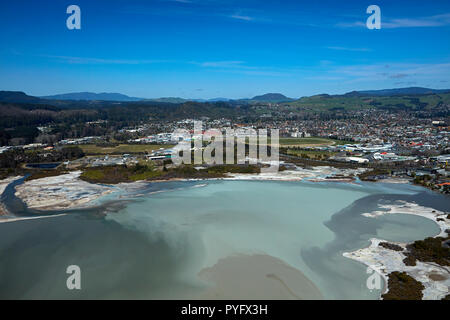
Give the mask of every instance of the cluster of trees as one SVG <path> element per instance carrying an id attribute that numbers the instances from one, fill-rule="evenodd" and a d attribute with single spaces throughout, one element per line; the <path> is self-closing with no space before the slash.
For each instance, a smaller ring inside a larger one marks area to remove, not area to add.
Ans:
<path id="1" fill-rule="evenodd" d="M 120 129 L 125 127 L 136 126 L 151 119 L 172 120 L 204 116 L 213 118 L 224 117 L 232 118 L 248 113 L 248 107 L 238 107 L 223 103 L 206 103 L 188 102 L 176 104 L 142 102 L 124 103 L 100 102 L 96 104 L 82 101 L 68 105 L 54 106 L 42 104 L 6 103 L 0 103 L 0 145 L 16 145 L 36 142 L 53 143 L 61 139 L 74 138 L 89 136 L 112 135 Z M 51 126 L 51 131 L 44 134 L 39 132 L 37 126 Z M 107 120 L 96 124 L 90 123 L 99 120 Z M 121 140 L 127 138 L 124 136 L 118 136 Z"/>
<path id="2" fill-rule="evenodd" d="M 28 151 L 20 149 L 15 149 L 9 150 L 0 154 L 0 168 L 17 168 L 24 163 L 56 162 L 58 162 L 70 160 L 74 160 L 82 157 L 85 155 L 82 149 L 76 146 L 74 147 L 65 147 L 56 149 L 49 151 L 45 151 L 41 150 L 37 151 Z"/>
<path id="3" fill-rule="evenodd" d="M 422 283 L 416 280 L 404 272 L 396 272 L 389 273 L 388 278 L 388 285 L 389 291 L 385 294 L 382 295 L 383 300 L 421 300 L 423 296 L 422 292 L 425 288 Z"/>
<path id="4" fill-rule="evenodd" d="M 450 266 L 450 248 L 443 246 L 443 242 L 450 240 L 450 234 L 446 238 L 440 237 L 435 237 L 437 238 L 430 237 L 423 240 L 419 240 L 407 246 L 408 251 L 405 253 L 406 257 L 404 260 L 405 265 L 411 266 L 415 266 L 417 260 L 424 262 L 433 262 L 443 266 Z"/>
<path id="5" fill-rule="evenodd" d="M 151 120 L 158 120 L 167 121 L 202 117 L 235 119 L 242 123 L 252 123 L 270 121 L 274 118 L 279 119 L 316 120 L 349 119 L 355 117 L 353 110 L 342 110 L 338 108 L 324 111 L 319 108 L 313 112 L 305 111 L 305 106 L 298 106 L 284 105 L 272 107 L 266 105 L 256 106 L 248 104 L 235 102 L 224 102 L 204 103 L 198 102 L 168 103 L 149 101 L 127 102 L 95 101 L 55 101 L 51 102 L 47 101 L 38 103 L 24 103 L 0 102 L 0 145 L 6 145 L 28 143 L 33 142 L 37 139 L 51 144 L 57 139 L 74 138 L 92 135 L 93 136 L 109 134 L 113 135 L 118 129 L 135 126 Z M 429 112 L 444 111 L 445 115 L 449 116 L 449 107 L 442 108 L 425 111 L 419 108 L 417 113 L 421 112 L 423 117 L 431 117 L 435 115 Z M 52 131 L 43 134 L 38 131 L 37 126 L 52 126 Z M 269 112 L 274 115 L 264 120 L 259 117 L 265 111 Z M 97 120 L 107 120 L 102 123 L 86 124 Z M 394 106 L 392 111 L 398 111 L 399 107 Z M 413 103 L 420 103 L 413 99 Z"/>
<path id="6" fill-rule="evenodd" d="M 140 164 L 125 166 L 109 166 L 85 168 L 81 176 L 83 180 L 94 183 L 103 183 L 112 184 L 124 182 L 129 182 L 141 180 L 160 180 L 183 179 L 196 179 L 219 178 L 225 177 L 227 173 L 260 173 L 260 167 L 252 165 L 221 165 L 209 167 L 205 169 L 198 170 L 192 165 L 184 165 L 177 167 L 168 168 L 165 166 L 160 170 L 152 165 Z"/>

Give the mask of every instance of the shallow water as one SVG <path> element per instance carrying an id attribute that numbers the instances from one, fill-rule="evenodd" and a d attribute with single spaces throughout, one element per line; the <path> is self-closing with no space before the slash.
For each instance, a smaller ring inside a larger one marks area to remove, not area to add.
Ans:
<path id="1" fill-rule="evenodd" d="M 70 215 L 51 218 L 0 224 L 0 298 L 151 298 L 162 299 L 195 298 L 211 285 L 197 276 L 205 268 L 212 267 L 219 259 L 235 254 L 264 254 L 272 256 L 299 270 L 314 283 L 326 299 L 378 299 L 380 292 L 366 289 L 366 267 L 342 256 L 342 252 L 367 246 L 369 237 L 378 237 L 393 241 L 410 241 L 436 235 L 439 230 L 435 223 L 424 218 L 408 215 L 388 215 L 376 219 L 364 217 L 362 213 L 379 210 L 378 205 L 403 200 L 442 210 L 449 207 L 449 199 L 413 186 L 365 183 L 353 184 L 331 182 L 326 183 L 253 181 L 205 181 L 199 182 L 182 182 L 154 183 L 128 194 L 113 194 L 101 199 L 99 207 L 87 210 L 72 211 Z M 72 264 L 79 265 L 82 271 L 82 290 L 69 291 L 66 287 L 66 267 Z M 15 203 L 24 216 L 27 210 Z"/>

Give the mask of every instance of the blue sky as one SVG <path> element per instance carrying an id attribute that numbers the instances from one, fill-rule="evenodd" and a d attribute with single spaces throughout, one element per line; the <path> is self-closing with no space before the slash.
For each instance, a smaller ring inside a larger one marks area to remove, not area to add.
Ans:
<path id="1" fill-rule="evenodd" d="M 354 90 L 417 86 L 450 89 L 450 1 L 376 1 L 324 0 L 318 1 L 226 0 L 69 0 L 44 0 L 36 1 L 12 0 L 0 2 L 0 90 L 20 90 L 32 95 L 43 95 L 81 91 L 102 92 L 119 92 L 133 96 L 150 98 L 173 96 L 188 98 L 213 98 L 218 97 L 241 98 L 271 92 L 279 92 L 291 97 L 297 97 L 322 93 L 343 93 Z M 373 3 L 381 8 L 382 30 L 368 30 L 365 25 L 367 18 L 366 8 Z M 71 3 L 81 7 L 81 30 L 68 30 L 66 26 L 66 9 Z"/>

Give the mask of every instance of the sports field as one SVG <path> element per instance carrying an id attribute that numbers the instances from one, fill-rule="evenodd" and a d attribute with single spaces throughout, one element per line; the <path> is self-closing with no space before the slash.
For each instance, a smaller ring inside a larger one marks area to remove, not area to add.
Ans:
<path id="1" fill-rule="evenodd" d="M 173 145 L 163 145 L 141 144 L 121 144 L 112 147 L 108 147 L 98 146 L 94 144 L 89 144 L 85 145 L 79 145 L 86 155 L 101 155 L 106 154 L 104 155 L 119 154 L 130 154 L 143 153 L 147 152 L 150 153 L 159 149 L 162 148 L 164 149 L 173 147 Z"/>

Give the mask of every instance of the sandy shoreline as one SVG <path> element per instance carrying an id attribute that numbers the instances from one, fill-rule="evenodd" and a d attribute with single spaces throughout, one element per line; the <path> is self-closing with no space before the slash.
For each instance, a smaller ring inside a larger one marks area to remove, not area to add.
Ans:
<path id="1" fill-rule="evenodd" d="M 407 184 L 411 182 L 412 180 L 413 179 L 396 178 L 387 178 L 379 181 L 380 182 L 384 183 L 399 184 Z"/>
<path id="2" fill-rule="evenodd" d="M 343 169 L 325 166 L 318 167 L 307 168 L 297 167 L 296 170 L 288 170 L 271 173 L 227 173 L 225 177 L 217 178 L 203 178 L 199 179 L 177 178 L 154 180 L 146 181 L 150 183 L 157 183 L 175 181 L 203 181 L 212 180 L 210 181 L 219 180 L 243 180 L 250 181 L 248 180 L 267 181 L 299 181 L 306 180 L 314 182 L 328 182 L 332 181 L 347 182 L 354 181 L 347 176 L 355 176 L 367 170 L 366 168 L 350 169 Z"/>
<path id="3" fill-rule="evenodd" d="M 260 254 L 256 255 L 249 255 L 239 254 L 220 259 L 214 266 L 202 270 L 199 274 L 199 277 L 212 285 L 197 299 L 240 300 L 246 300 L 250 299 L 263 300 L 315 300 L 324 299 L 319 290 L 301 271 L 290 266 L 277 258 L 267 255 Z"/>
<path id="4" fill-rule="evenodd" d="M 90 183 L 80 179 L 81 171 L 75 171 L 57 176 L 42 178 L 24 182 L 22 185 L 17 186 L 15 195 L 19 198 L 31 209 L 44 210 L 51 211 L 73 209 L 86 208 L 92 205 L 93 201 L 113 192 L 119 190 L 136 190 L 150 183 L 158 183 L 176 181 L 199 181 L 232 180 L 255 181 L 300 181 L 305 180 L 313 182 L 336 182 L 353 183 L 352 179 L 342 177 L 355 176 L 367 169 L 341 169 L 323 166 L 323 167 L 302 168 L 298 166 L 296 170 L 289 170 L 272 173 L 248 174 L 229 174 L 225 177 L 221 178 L 193 179 L 176 178 L 165 180 L 140 181 L 127 183 L 121 183 L 114 185 L 106 185 Z M 8 184 L 22 177 L 13 177 L 0 181 L 0 195 L 4 190 Z M 0 203 L 0 215 L 6 214 Z"/>
<path id="5" fill-rule="evenodd" d="M 204 269 L 199 273 L 199 277 L 211 285 L 199 298 L 204 299 L 324 299 L 319 290 L 301 271 L 292 267 L 275 257 L 263 254 L 255 255 L 240 254 L 220 259 L 214 266 Z M 298 181 L 305 180 L 313 182 L 352 182 L 343 176 L 356 175 L 360 170 L 347 169 L 343 170 L 326 167 L 290 170 L 273 173 L 249 174 L 232 174 L 225 178 L 201 179 L 179 179 L 123 183 L 112 186 L 89 183 L 78 178 L 82 171 L 75 171 L 67 174 L 28 181 L 16 188 L 16 194 L 29 208 L 49 211 L 65 209 L 85 208 L 101 197 L 119 190 L 137 190 L 151 183 L 175 181 L 240 180 L 271 181 Z M 352 259 L 371 267 L 381 274 L 387 284 L 389 272 L 404 271 L 423 283 L 425 287 L 423 299 L 439 299 L 445 295 L 450 284 L 449 269 L 418 262 L 416 267 L 406 267 L 402 262 L 404 255 L 400 252 L 393 251 L 379 246 L 380 239 L 372 239 L 369 247 L 342 254 L 346 257 Z M 362 214 L 367 217 L 372 218 L 387 214 L 409 214 L 421 216 L 432 220 L 438 224 L 441 230 L 440 235 L 446 235 L 445 230 L 450 228 L 450 221 L 446 218 L 446 213 L 412 203 L 399 201 L 397 205 L 380 205 L 380 210 Z M 0 223 L 54 217 L 61 215 L 30 217 L 5 217 L 0 219 Z M 0 181 L 0 195 L 6 189 L 7 185 L 22 177 L 13 177 Z M 445 279 L 439 281 L 431 279 L 430 274 L 435 278 Z M 399 243 L 403 248 L 408 244 Z M 445 219 L 437 222 L 437 217 Z M 238 293 L 235 288 L 242 288 Z M 330 176 L 336 179 L 325 179 Z"/>
<path id="6" fill-rule="evenodd" d="M 67 214 L 57 214 L 53 215 L 38 216 L 32 217 L 8 217 L 1 219 L 0 218 L 0 223 L 8 223 L 21 221 L 39 219 L 52 218 L 57 217 L 64 216 Z"/>
<path id="7" fill-rule="evenodd" d="M 436 223 L 439 227 L 441 231 L 437 236 L 446 236 L 445 230 L 450 229 L 450 222 L 446 217 L 448 213 L 431 208 L 421 206 L 415 203 L 403 201 L 396 201 L 399 203 L 395 205 L 379 205 L 380 209 L 385 209 L 386 211 L 379 210 L 368 213 L 363 213 L 362 215 L 370 218 L 374 218 L 385 215 L 392 214 L 406 214 L 420 216 L 431 220 Z M 437 221 L 438 218 L 444 219 L 441 221 Z"/>
<path id="8" fill-rule="evenodd" d="M 70 173 L 57 176 L 27 181 L 23 184 L 17 187 L 15 195 L 19 198 L 31 209 L 48 210 L 48 211 L 77 208 L 83 208 L 91 202 L 113 191 L 112 187 L 89 183 L 79 179 L 81 171 L 75 171 Z"/>
<path id="9" fill-rule="evenodd" d="M 369 267 L 382 276 L 385 282 L 385 291 L 382 293 L 387 293 L 388 274 L 395 271 L 405 272 L 424 285 L 423 296 L 423 300 L 439 300 L 446 296 L 449 292 L 450 284 L 450 267 L 442 266 L 432 263 L 426 263 L 416 260 L 416 266 L 406 266 L 402 260 L 407 257 L 401 252 L 392 250 L 379 246 L 379 242 L 386 242 L 395 244 L 401 247 L 405 250 L 408 243 L 395 242 L 372 238 L 369 246 L 352 252 L 344 252 L 343 256 L 357 261 Z M 447 235 L 446 230 L 450 229 L 450 219 L 447 219 L 447 213 L 430 208 L 420 206 L 415 203 L 411 203 L 404 201 L 398 201 L 399 205 L 380 205 L 381 208 L 387 211 L 374 211 L 370 213 L 364 213 L 363 215 L 370 218 L 376 218 L 383 215 L 392 214 L 407 214 L 420 216 L 434 221 L 440 227 L 440 232 L 436 237 L 444 237 Z M 436 221 L 439 217 L 440 221 Z"/>
<path id="10" fill-rule="evenodd" d="M 299 181 L 306 180 L 312 182 L 352 182 L 353 180 L 347 177 L 351 176 L 355 176 L 367 170 L 363 168 L 359 169 L 341 169 L 323 166 L 321 167 L 303 168 L 299 167 L 295 170 L 289 170 L 272 173 L 248 174 L 231 174 L 224 180 L 254 180 L 277 181 Z"/>

